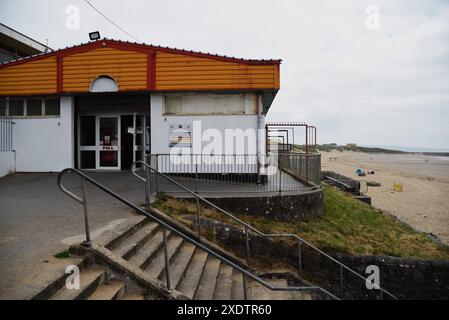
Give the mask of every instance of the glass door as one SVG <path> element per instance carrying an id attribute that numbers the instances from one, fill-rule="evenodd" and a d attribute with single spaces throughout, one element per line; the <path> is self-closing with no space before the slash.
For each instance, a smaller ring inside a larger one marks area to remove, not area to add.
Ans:
<path id="1" fill-rule="evenodd" d="M 97 148 L 96 145 L 96 116 L 92 115 L 88 115 L 86 116 L 80 116 L 79 121 L 79 130 L 78 128 L 79 135 L 78 139 L 79 143 L 78 148 L 79 152 L 79 156 L 78 160 L 79 168 L 84 169 L 96 169 Z"/>
<path id="2" fill-rule="evenodd" d="M 119 116 L 99 116 L 98 119 L 98 153 L 99 151 L 97 169 L 120 169 L 120 125 Z"/>

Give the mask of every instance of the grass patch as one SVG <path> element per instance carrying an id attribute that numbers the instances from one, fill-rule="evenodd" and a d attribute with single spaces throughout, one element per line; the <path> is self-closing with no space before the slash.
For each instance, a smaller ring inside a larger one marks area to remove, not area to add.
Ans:
<path id="1" fill-rule="evenodd" d="M 65 251 L 62 251 L 54 255 L 54 257 L 58 259 L 69 258 L 70 256 L 69 251 L 67 250 L 63 250 Z"/>
<path id="2" fill-rule="evenodd" d="M 324 250 L 350 254 L 374 254 L 408 258 L 435 259 L 449 259 L 449 247 L 435 243 L 424 234 L 414 230 L 409 226 L 378 210 L 331 187 L 325 187 L 324 192 L 324 213 L 321 217 L 305 222 L 296 223 L 279 221 L 264 217 L 235 214 L 237 217 L 249 223 L 264 233 L 294 233 Z M 155 203 L 155 207 L 163 211 L 176 219 L 181 220 L 182 215 L 196 214 L 196 208 L 194 203 L 184 200 L 164 196 Z M 218 220 L 238 226 L 236 222 L 213 209 L 201 207 L 201 216 Z"/>

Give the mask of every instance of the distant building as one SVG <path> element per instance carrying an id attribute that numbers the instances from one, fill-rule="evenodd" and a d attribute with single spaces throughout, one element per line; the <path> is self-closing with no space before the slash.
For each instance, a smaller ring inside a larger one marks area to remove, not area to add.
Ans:
<path id="1" fill-rule="evenodd" d="M 51 49 L 45 45 L 36 41 L 33 39 L 5 25 L 0 23 L 0 63 L 6 62 L 12 60 L 46 52 L 51 51 Z"/>
<path id="2" fill-rule="evenodd" d="M 353 149 L 357 148 L 357 147 L 356 143 L 347 143 L 346 146 L 347 149 Z"/>

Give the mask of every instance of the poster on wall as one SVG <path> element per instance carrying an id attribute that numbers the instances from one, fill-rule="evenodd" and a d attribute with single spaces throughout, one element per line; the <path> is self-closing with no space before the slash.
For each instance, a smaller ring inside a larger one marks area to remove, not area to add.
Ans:
<path id="1" fill-rule="evenodd" d="M 176 125 L 170 125 L 169 128 L 169 147 L 172 148 L 191 148 L 192 144 L 192 136 L 191 129 L 190 125 L 180 124 Z"/>

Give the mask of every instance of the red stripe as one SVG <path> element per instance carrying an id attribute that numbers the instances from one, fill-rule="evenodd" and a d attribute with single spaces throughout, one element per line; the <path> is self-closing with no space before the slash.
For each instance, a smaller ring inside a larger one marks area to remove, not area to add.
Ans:
<path id="1" fill-rule="evenodd" d="M 39 60 L 53 56 L 67 56 L 72 54 L 85 52 L 104 47 L 136 52 L 149 53 L 156 51 L 179 54 L 197 57 L 209 58 L 222 61 L 238 63 L 250 65 L 279 65 L 282 60 L 247 60 L 204 53 L 189 51 L 178 49 L 166 48 L 149 45 L 130 43 L 112 40 L 100 40 L 93 42 L 84 44 L 51 52 L 14 61 L 0 65 L 0 69 L 11 66 L 31 61 Z"/>

